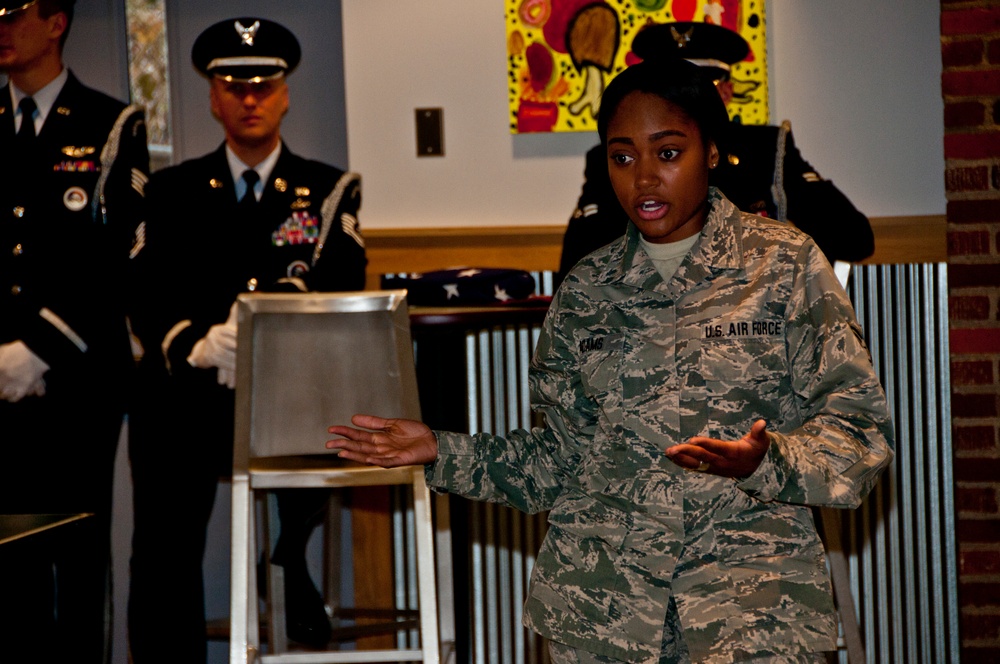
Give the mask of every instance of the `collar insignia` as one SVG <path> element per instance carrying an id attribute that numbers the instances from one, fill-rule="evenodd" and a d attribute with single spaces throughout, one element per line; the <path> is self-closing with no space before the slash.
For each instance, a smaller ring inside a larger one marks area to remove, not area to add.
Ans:
<path id="1" fill-rule="evenodd" d="M 241 39 L 241 44 L 252 47 L 254 44 L 254 40 L 257 32 L 260 26 L 260 22 L 256 21 L 248 28 L 244 27 L 239 21 L 236 21 L 234 26 Z"/>

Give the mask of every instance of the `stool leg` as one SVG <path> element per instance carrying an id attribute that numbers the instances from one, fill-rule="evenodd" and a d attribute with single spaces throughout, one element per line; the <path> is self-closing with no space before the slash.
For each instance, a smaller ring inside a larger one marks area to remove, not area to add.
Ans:
<path id="1" fill-rule="evenodd" d="M 452 560 L 452 538 L 450 522 L 450 502 L 448 494 L 433 494 L 435 512 L 436 554 L 437 593 L 442 662 L 454 664 L 456 655 L 456 633 L 454 609 L 454 588 L 452 582 L 453 569 Z"/>
<path id="2" fill-rule="evenodd" d="M 343 505 L 343 490 L 336 490 L 331 492 L 330 501 L 323 532 L 324 542 L 324 559 L 323 596 L 335 617 L 343 602 L 341 595 L 343 558 L 342 553 L 343 522 L 341 512 Z"/>
<path id="3" fill-rule="evenodd" d="M 246 626 L 248 637 L 248 652 L 251 662 L 256 662 L 261 654 L 261 643 L 259 629 L 258 591 L 256 569 L 256 502 L 254 490 L 250 489 L 248 499 L 248 514 L 246 574 L 247 582 L 247 596 L 246 603 L 247 609 Z"/>
<path id="4" fill-rule="evenodd" d="M 286 626 L 285 586 L 284 570 L 282 566 L 272 564 L 270 558 L 272 548 L 279 535 L 280 523 L 278 517 L 277 496 L 274 492 L 268 491 L 264 509 L 264 535 L 263 558 L 267 581 L 267 597 L 266 606 L 270 653 L 283 653 L 289 651 Z"/>
<path id="5" fill-rule="evenodd" d="M 424 664 L 440 664 L 440 648 L 437 617 L 438 607 L 435 576 L 434 537 L 434 528 L 431 517 L 430 493 L 425 482 L 422 465 L 413 468 L 414 509 L 418 575 L 418 591 L 420 607 L 421 648 Z"/>
<path id="6" fill-rule="evenodd" d="M 250 651 L 248 628 L 249 597 L 255 583 L 248 570 L 252 569 L 250 550 L 252 495 L 249 489 L 249 477 L 234 475 L 232 483 L 231 577 L 230 638 L 230 664 L 247 664 L 256 658 Z"/>

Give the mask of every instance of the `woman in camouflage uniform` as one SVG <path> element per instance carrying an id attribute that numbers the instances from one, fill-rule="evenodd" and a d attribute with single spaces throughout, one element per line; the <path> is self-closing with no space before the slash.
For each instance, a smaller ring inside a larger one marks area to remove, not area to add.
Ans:
<path id="1" fill-rule="evenodd" d="M 351 422 L 369 431 L 334 425 L 329 432 L 345 438 L 328 442 L 345 458 L 386 466 L 426 463 L 428 481 L 439 489 L 531 512 L 548 511 L 550 525 L 533 570 L 523 623 L 549 639 L 553 662 L 821 662 L 836 647 L 837 621 L 823 548 L 812 520 L 811 506 L 856 508 L 893 457 L 894 434 L 886 401 L 848 299 L 814 240 L 789 225 L 738 211 L 707 179 L 718 160 L 728 118 L 719 96 L 694 65 L 667 72 L 639 63 L 615 77 L 603 95 L 598 125 L 614 189 L 631 222 L 625 237 L 580 262 L 567 276 L 551 305 L 531 366 L 532 407 L 545 416 L 546 427 L 500 435 L 432 432 L 422 423 L 358 415 Z"/>

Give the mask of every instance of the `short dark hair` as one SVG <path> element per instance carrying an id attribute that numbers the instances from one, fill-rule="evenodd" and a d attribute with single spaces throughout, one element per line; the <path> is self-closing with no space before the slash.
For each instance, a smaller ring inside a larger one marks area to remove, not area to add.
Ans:
<path id="1" fill-rule="evenodd" d="M 655 95 L 681 108 L 698 126 L 705 144 L 713 141 L 722 153 L 731 123 L 725 105 L 712 80 L 701 67 L 675 58 L 669 65 L 651 60 L 642 61 L 627 68 L 612 79 L 602 95 L 597 120 L 600 139 L 606 146 L 608 124 L 624 98 L 632 92 L 641 92 Z"/>
<path id="2" fill-rule="evenodd" d="M 69 34 L 73 19 L 75 0 L 38 0 L 39 14 L 42 18 L 48 18 L 57 13 L 64 13 L 67 18 L 67 23 L 66 28 L 60 39 L 60 50 L 64 47 Z"/>

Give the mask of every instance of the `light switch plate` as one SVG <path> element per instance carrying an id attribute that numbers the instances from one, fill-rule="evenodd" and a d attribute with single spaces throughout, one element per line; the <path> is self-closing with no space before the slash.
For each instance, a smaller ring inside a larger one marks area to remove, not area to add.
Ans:
<path id="1" fill-rule="evenodd" d="M 418 157 L 433 156 L 443 156 L 443 112 L 441 108 L 419 108 L 415 110 L 416 128 L 416 148 Z"/>

